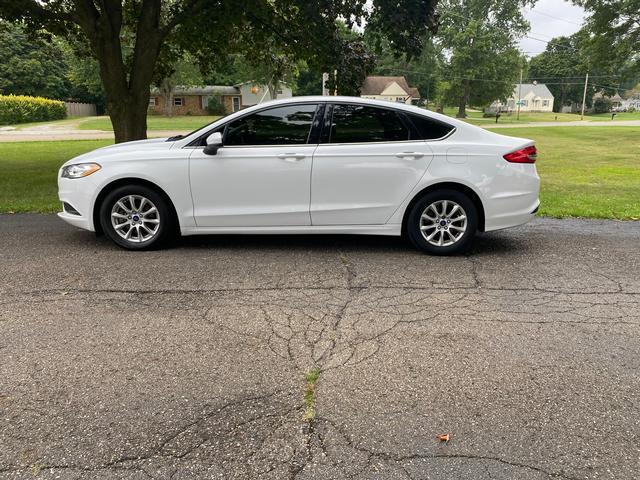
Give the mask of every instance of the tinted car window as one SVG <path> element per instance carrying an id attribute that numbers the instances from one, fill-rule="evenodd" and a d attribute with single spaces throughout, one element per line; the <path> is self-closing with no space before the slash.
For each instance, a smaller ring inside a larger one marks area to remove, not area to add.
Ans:
<path id="1" fill-rule="evenodd" d="M 224 145 L 264 145 L 305 144 L 309 135 L 317 105 L 311 104 L 309 105 L 291 105 L 265 110 L 246 116 L 228 124 L 224 141 Z"/>
<path id="2" fill-rule="evenodd" d="M 394 110 L 358 105 L 349 105 L 335 104 L 333 111 L 330 141 L 332 143 L 377 142 L 386 141 L 401 141 L 409 139 L 409 131 L 398 115 Z"/>
<path id="3" fill-rule="evenodd" d="M 432 140 L 441 138 L 446 136 L 453 130 L 452 126 L 440 122 L 420 115 L 409 115 L 408 116 L 411 122 L 415 126 L 415 131 L 412 135 L 412 139 Z"/>

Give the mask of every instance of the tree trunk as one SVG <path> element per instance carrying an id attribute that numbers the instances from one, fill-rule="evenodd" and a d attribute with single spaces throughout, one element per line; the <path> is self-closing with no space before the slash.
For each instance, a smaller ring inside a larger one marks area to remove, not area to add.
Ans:
<path id="1" fill-rule="evenodd" d="M 114 130 L 115 142 L 118 143 L 135 140 L 146 139 L 148 101 L 149 93 L 145 95 L 128 95 L 129 101 L 107 102 L 108 111 Z"/>
<path id="2" fill-rule="evenodd" d="M 466 118 L 466 106 L 468 102 L 470 95 L 470 84 L 468 80 L 464 80 L 462 85 L 463 91 L 459 99 L 458 110 L 456 117 L 459 118 Z"/>
<path id="3" fill-rule="evenodd" d="M 160 0 L 149 0 L 143 2 L 136 27 L 136 38 L 132 57 L 125 62 L 121 41 L 121 33 L 123 22 L 123 7 L 121 1 L 109 2 L 101 2 L 100 11 L 93 2 L 77 2 L 75 14 L 79 24 L 87 36 L 92 49 L 99 63 L 101 80 L 105 89 L 107 108 L 113 126 L 116 143 L 142 139 L 146 139 L 146 119 L 149 101 L 151 83 L 154 70 L 166 32 L 160 29 L 160 18 L 161 4 Z"/>

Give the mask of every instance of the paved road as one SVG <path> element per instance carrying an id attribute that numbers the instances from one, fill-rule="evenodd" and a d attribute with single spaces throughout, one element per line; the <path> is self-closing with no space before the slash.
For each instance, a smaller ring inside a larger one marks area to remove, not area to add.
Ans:
<path id="1" fill-rule="evenodd" d="M 191 237 L 169 251 L 129 253 L 48 216 L 11 215 L 0 218 L 0 479 L 189 479 L 193 478 L 406 479 L 637 479 L 640 464 L 640 223 L 538 220 L 527 227 L 480 236 L 471 255 L 452 258 L 425 257 L 394 238 L 326 237 Z M 313 407 L 304 406 L 305 373 L 320 368 Z M 448 444 L 434 437 L 450 432 Z"/>
<path id="2" fill-rule="evenodd" d="M 19 130 L 0 130 L 0 142 L 48 141 L 71 140 L 113 139 L 115 135 L 111 132 L 96 130 L 80 130 L 71 125 L 40 126 L 27 128 Z M 496 124 L 489 120 L 481 127 L 490 129 L 501 128 L 546 127 L 557 127 L 580 126 L 586 127 L 613 126 L 640 126 L 640 120 L 610 121 L 591 121 L 557 122 L 511 123 L 502 123 Z M 149 138 L 160 138 L 189 133 L 191 130 L 150 130 L 148 134 Z"/>
<path id="3" fill-rule="evenodd" d="M 585 127 L 627 127 L 632 126 L 636 127 L 640 126 L 640 120 L 623 120 L 619 121 L 585 121 L 553 122 L 542 122 L 520 123 L 504 123 L 481 125 L 486 128 L 509 128 L 532 127 L 572 127 L 576 126 Z"/>

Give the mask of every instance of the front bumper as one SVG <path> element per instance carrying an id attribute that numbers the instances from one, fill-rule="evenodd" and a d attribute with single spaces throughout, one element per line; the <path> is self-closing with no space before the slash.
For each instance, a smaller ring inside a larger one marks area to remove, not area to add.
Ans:
<path id="1" fill-rule="evenodd" d="M 97 176 L 99 173 L 80 179 L 71 179 L 58 177 L 58 195 L 60 202 L 67 203 L 75 209 L 79 215 L 71 213 L 63 209 L 63 211 L 58 213 L 58 217 L 70 224 L 83 229 L 91 231 L 95 231 L 93 223 L 93 212 L 94 196 L 97 187 L 95 181 L 92 177 Z"/>
<path id="2" fill-rule="evenodd" d="M 93 222 L 83 216 L 73 215 L 63 211 L 64 212 L 58 212 L 58 217 L 62 219 L 66 222 L 76 227 L 90 231 L 94 231 Z"/>

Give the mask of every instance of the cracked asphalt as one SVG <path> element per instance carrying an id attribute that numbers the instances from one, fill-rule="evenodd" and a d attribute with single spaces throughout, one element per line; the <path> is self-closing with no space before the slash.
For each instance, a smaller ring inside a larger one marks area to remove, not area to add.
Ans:
<path id="1" fill-rule="evenodd" d="M 343 479 L 638 479 L 640 462 L 640 222 L 538 219 L 528 226 L 479 236 L 470 255 L 448 258 L 425 257 L 396 238 L 317 236 L 190 237 L 170 250 L 136 253 L 120 250 L 104 239 L 70 227 L 51 215 L 1 215 L 0 228 L 0 479 Z M 315 386 L 314 420 L 305 422 L 305 374 L 315 368 L 322 370 Z M 442 432 L 451 434 L 448 444 L 435 439 Z"/>

